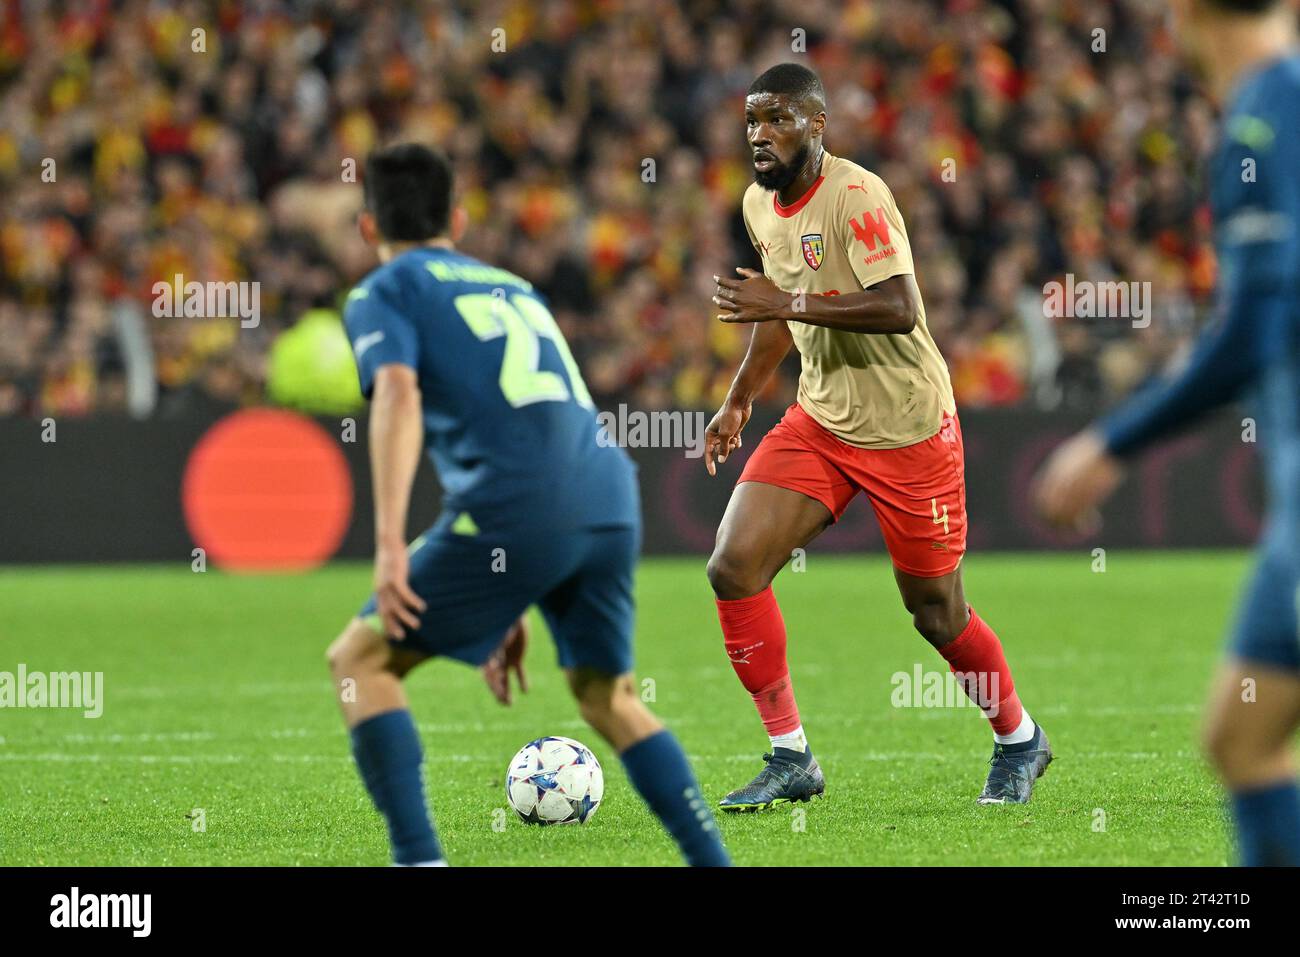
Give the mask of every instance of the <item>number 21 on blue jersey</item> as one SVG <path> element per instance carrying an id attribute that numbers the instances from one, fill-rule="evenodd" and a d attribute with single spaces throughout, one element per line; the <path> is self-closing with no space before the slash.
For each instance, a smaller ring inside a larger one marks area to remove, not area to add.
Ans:
<path id="1" fill-rule="evenodd" d="M 498 382 L 506 401 L 515 408 L 539 402 L 575 400 L 584 407 L 594 410 L 594 404 L 562 333 L 548 309 L 534 297 L 518 293 L 508 296 L 499 288 L 492 293 L 472 293 L 455 297 L 454 306 L 475 336 L 485 342 L 504 336 L 506 343 Z M 567 385 L 560 374 L 538 369 L 540 342 L 544 337 L 553 343 L 560 357 L 569 381 Z"/>

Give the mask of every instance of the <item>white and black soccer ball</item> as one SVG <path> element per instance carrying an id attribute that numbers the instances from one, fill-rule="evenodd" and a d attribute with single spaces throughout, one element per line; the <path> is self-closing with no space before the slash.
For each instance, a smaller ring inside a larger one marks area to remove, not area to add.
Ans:
<path id="1" fill-rule="evenodd" d="M 507 770 L 506 789 L 508 803 L 527 824 L 583 824 L 594 815 L 602 799 L 604 786 L 602 769 L 594 754 L 578 741 L 563 736 L 548 736 L 529 742 L 516 753 Z"/>

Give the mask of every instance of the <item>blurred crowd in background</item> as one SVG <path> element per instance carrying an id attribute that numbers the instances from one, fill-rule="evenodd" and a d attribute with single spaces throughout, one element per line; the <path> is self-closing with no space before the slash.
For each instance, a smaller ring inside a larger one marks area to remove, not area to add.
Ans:
<path id="1" fill-rule="evenodd" d="M 1214 108 L 1179 67 L 1161 0 L 728 0 L 604 0 L 127 2 L 0 2 L 0 415 L 171 414 L 205 403 L 299 403 L 353 375 L 337 312 L 344 295 L 376 262 L 355 229 L 364 156 L 375 145 L 413 138 L 440 146 L 455 160 L 459 199 L 471 216 L 463 250 L 523 275 L 545 292 L 597 398 L 648 408 L 715 406 L 745 351 L 750 330 L 714 321 L 711 276 L 757 263 L 738 213 L 751 176 L 742 109 L 748 83 L 770 64 L 796 59 L 818 70 L 828 89 L 827 149 L 876 171 L 893 191 L 907 224 L 931 331 L 948 361 L 960 405 L 1097 409 L 1173 358 L 1208 314 L 1215 270 L 1199 168 L 1213 145 Z M 1146 329 L 1123 319 L 1045 319 L 1043 285 L 1070 272 L 1079 280 L 1151 282 L 1154 313 Z M 253 328 L 227 318 L 155 318 L 153 285 L 180 274 L 187 280 L 260 282 L 260 322 Z M 772 400 L 790 401 L 799 366 L 790 360 L 769 389 Z M 334 389 L 343 405 L 356 404 L 355 385 Z"/>

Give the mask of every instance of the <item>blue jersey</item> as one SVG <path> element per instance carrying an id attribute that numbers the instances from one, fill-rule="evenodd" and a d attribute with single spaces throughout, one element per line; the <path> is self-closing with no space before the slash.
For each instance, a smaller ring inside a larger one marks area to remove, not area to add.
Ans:
<path id="1" fill-rule="evenodd" d="M 1101 423 L 1108 449 L 1120 456 L 1132 454 L 1212 409 L 1236 398 L 1246 398 L 1257 421 L 1257 432 L 1265 462 L 1271 516 L 1269 534 L 1294 555 L 1300 527 L 1300 55 L 1290 55 L 1250 74 L 1239 84 L 1224 121 L 1222 140 L 1211 166 L 1211 196 L 1219 270 L 1219 314 L 1215 324 L 1198 343 L 1187 366 L 1174 379 L 1153 384 Z"/>
<path id="2" fill-rule="evenodd" d="M 422 396 L 425 443 L 444 487 L 444 509 L 468 514 L 471 527 L 525 524 L 555 530 L 639 524 L 639 508 L 634 467 L 624 451 L 601 441 L 595 408 L 566 342 L 542 298 L 526 280 L 449 249 L 423 247 L 402 254 L 369 274 L 349 295 L 344 315 L 365 396 L 370 397 L 378 368 L 395 362 L 415 369 Z"/>

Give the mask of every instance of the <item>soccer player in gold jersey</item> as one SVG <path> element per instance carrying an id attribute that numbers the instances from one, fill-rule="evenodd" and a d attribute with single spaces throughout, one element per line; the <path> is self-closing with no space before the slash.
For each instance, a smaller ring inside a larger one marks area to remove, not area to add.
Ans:
<path id="1" fill-rule="evenodd" d="M 745 118 L 756 178 L 743 197 L 744 224 L 763 264 L 763 274 L 738 268 L 741 278 L 715 277 L 719 321 L 754 324 L 751 343 L 726 399 L 708 428 L 705 457 L 709 475 L 739 446 L 751 405 L 793 343 L 802 361 L 797 399 L 749 457 L 730 499 L 708 567 L 729 659 L 760 713 L 773 749 L 758 777 L 721 800 L 724 811 L 756 810 L 821 795 L 826 787 L 799 717 L 786 659 L 786 630 L 770 583 L 793 554 L 841 516 L 852 498 L 865 491 L 880 525 L 902 599 L 919 633 L 936 649 L 992 724 L 995 741 L 989 775 L 978 801 L 983 804 L 1025 803 L 1052 757 L 1048 739 L 1022 706 L 997 635 L 965 601 L 959 565 L 965 549 L 966 521 L 962 436 L 947 368 L 927 329 L 905 225 L 888 187 L 873 173 L 822 148 L 827 119 L 823 86 L 814 71 L 790 62 L 764 71 L 747 91 Z"/>

